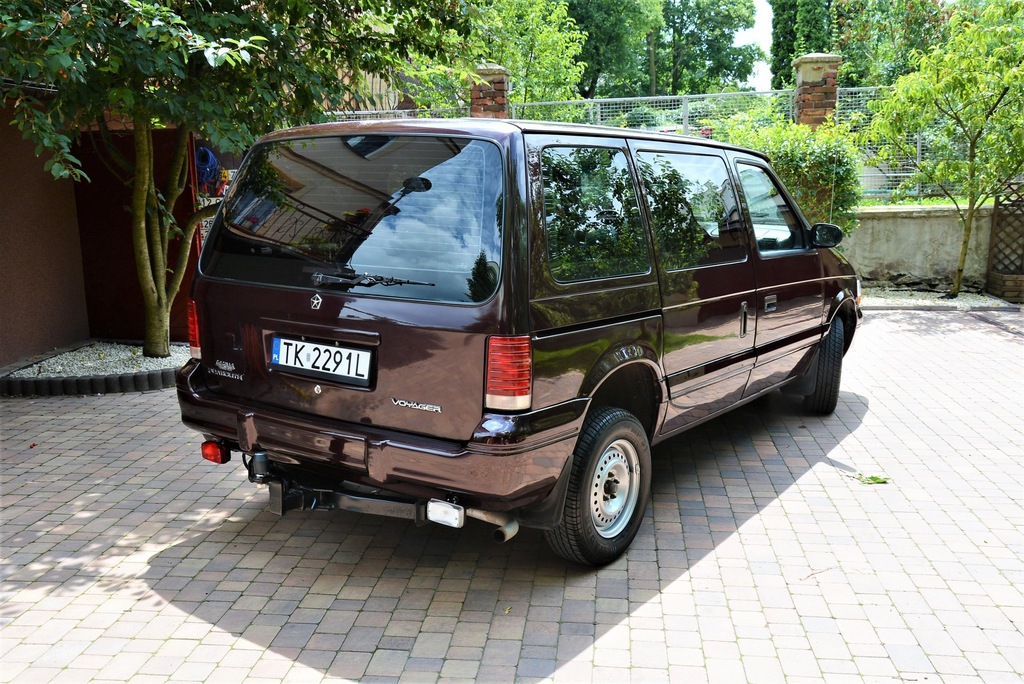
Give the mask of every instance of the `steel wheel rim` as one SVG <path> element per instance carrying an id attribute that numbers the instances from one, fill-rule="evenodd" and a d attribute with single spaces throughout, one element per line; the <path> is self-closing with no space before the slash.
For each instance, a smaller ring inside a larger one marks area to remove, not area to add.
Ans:
<path id="1" fill-rule="evenodd" d="M 607 447 L 598 460 L 591 482 L 589 502 L 589 508 L 592 522 L 598 535 L 607 539 L 616 537 L 629 525 L 639 497 L 640 472 L 639 458 L 633 445 L 627 440 L 621 439 L 613 442 Z"/>

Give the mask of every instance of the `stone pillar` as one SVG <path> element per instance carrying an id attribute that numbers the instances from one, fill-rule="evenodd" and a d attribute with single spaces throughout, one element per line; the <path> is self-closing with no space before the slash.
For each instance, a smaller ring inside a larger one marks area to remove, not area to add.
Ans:
<path id="1" fill-rule="evenodd" d="M 470 116 L 480 118 L 510 118 L 508 98 L 509 71 L 501 66 L 489 63 L 479 66 L 476 72 L 483 82 L 474 84 L 471 89 L 470 106 Z"/>
<path id="2" fill-rule="evenodd" d="M 811 53 L 797 58 L 792 63 L 796 77 L 795 111 L 796 122 L 816 127 L 833 116 L 836 107 L 837 95 L 837 72 L 843 58 L 839 55 L 824 53 Z"/>

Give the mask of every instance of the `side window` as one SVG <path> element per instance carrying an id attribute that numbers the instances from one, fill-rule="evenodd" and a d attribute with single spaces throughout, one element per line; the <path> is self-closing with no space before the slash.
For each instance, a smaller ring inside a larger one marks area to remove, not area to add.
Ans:
<path id="1" fill-rule="evenodd" d="M 788 204 L 772 179 L 764 170 L 758 167 L 744 164 L 738 164 L 740 183 L 747 206 L 758 248 L 761 253 L 784 250 L 805 249 L 807 245 L 801 221 Z"/>
<path id="2" fill-rule="evenodd" d="M 561 283 L 644 273 L 650 270 L 647 240 L 640 218 L 636 196 L 627 160 L 622 151 L 609 148 L 583 147 L 548 147 L 542 152 L 542 166 L 545 222 L 549 268 L 554 279 Z"/>
<path id="3" fill-rule="evenodd" d="M 640 151 L 637 156 L 642 188 L 650 210 L 652 229 L 662 265 L 668 271 L 744 260 L 746 254 L 744 227 L 740 217 L 734 189 L 724 159 L 713 156 L 666 152 Z"/>

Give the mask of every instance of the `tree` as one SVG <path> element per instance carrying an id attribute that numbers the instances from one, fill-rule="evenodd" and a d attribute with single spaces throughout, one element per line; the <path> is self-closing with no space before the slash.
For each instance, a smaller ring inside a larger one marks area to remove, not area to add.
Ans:
<path id="1" fill-rule="evenodd" d="M 137 272 L 145 306 L 145 356 L 169 356 L 169 316 L 173 300 L 181 284 L 195 228 L 214 208 L 201 210 L 179 227 L 172 213 L 187 188 L 189 138 L 196 132 L 222 151 L 242 152 L 259 135 L 278 127 L 324 119 L 326 111 L 344 108 L 348 98 L 360 96 L 366 75 L 394 76 L 412 51 L 453 60 L 461 54 L 470 16 L 463 5 L 445 0 L 406 0 L 396 3 L 374 0 L 360 4 L 327 0 L 272 0 L 244 6 L 226 0 L 192 3 L 181 0 L 94 0 L 85 4 L 53 0 L 4 0 L 0 7 L 0 73 L 13 84 L 5 91 L 4 106 L 14 106 L 14 121 L 40 152 L 51 155 L 45 164 L 55 177 L 87 179 L 70 148 L 86 129 L 96 128 L 107 163 L 131 189 L 131 220 Z M 153 132 L 161 127 L 176 130 L 177 145 L 162 175 L 153 154 Z M 129 119 L 134 155 L 121 154 L 107 121 L 111 117 Z M 41 101 L 38 85 L 54 85 L 52 96 Z M 166 186 L 157 188 L 156 177 L 167 177 Z"/>
<path id="2" fill-rule="evenodd" d="M 638 95 L 670 95 L 713 92 L 735 86 L 748 78 L 756 62 L 765 55 L 757 45 L 734 45 L 735 35 L 738 30 L 752 26 L 754 19 L 754 0 L 732 0 L 726 4 L 718 0 L 666 0 L 663 9 L 663 28 L 649 34 L 646 48 L 634 55 L 616 71 L 605 75 L 599 86 L 599 94 L 614 97 L 634 97 Z"/>
<path id="3" fill-rule="evenodd" d="M 831 44 L 830 25 L 830 8 L 831 0 L 797 0 L 797 7 L 794 50 L 797 56 L 808 53 L 825 52 L 830 49 Z"/>
<path id="4" fill-rule="evenodd" d="M 581 56 L 586 66 L 578 87 L 580 95 L 585 98 L 593 98 L 603 77 L 614 78 L 619 75 L 629 73 L 636 68 L 638 56 L 646 54 L 646 41 L 651 32 L 662 26 L 662 0 L 569 0 L 569 13 L 587 36 Z"/>
<path id="5" fill-rule="evenodd" d="M 579 58 L 586 37 L 569 14 L 565 0 L 492 0 L 478 16 L 470 36 L 468 52 L 474 62 L 494 62 L 508 69 L 511 77 L 509 99 L 517 103 L 567 100 L 573 98 L 584 68 Z M 417 55 L 407 72 L 415 84 L 411 86 L 415 98 L 421 106 L 434 107 L 460 105 L 467 99 L 468 87 L 463 74 L 444 63 L 439 64 L 430 55 Z"/>
<path id="6" fill-rule="evenodd" d="M 753 71 L 755 63 L 764 56 L 762 50 L 756 45 L 735 46 L 733 41 L 738 30 L 752 27 L 754 23 L 754 0 L 734 0 L 724 3 L 714 0 L 666 0 L 664 11 L 665 28 L 662 32 L 665 60 L 659 70 L 660 76 L 657 92 L 671 95 L 712 92 L 727 84 L 745 81 Z"/>
<path id="7" fill-rule="evenodd" d="M 948 37 L 949 6 L 941 0 L 833 0 L 835 31 L 834 49 L 844 57 L 839 70 L 839 83 L 843 87 L 880 86 L 891 85 L 897 78 L 914 70 L 912 56 L 915 51 L 924 52 L 932 47 L 945 43 Z"/>
<path id="8" fill-rule="evenodd" d="M 772 75 L 771 85 L 772 89 L 783 89 L 792 86 L 794 77 L 791 64 L 795 56 L 797 8 L 797 0 L 770 0 L 773 12 L 772 21 L 772 34 L 770 62 L 770 67 Z"/>
<path id="9" fill-rule="evenodd" d="M 915 171 L 910 181 L 932 184 L 955 205 L 963 229 L 960 253 L 948 298 L 955 298 L 959 294 L 977 209 L 1024 169 L 1024 28 L 1024 0 L 992 0 L 974 20 L 970 9 L 956 8 L 949 21 L 950 41 L 918 56 L 917 71 L 898 78 L 890 95 L 872 106 L 873 118 L 866 132 L 870 140 L 880 146 L 879 158 L 891 165 L 909 160 Z M 913 145 L 917 136 L 926 136 L 931 142 L 930 153 L 918 163 Z"/>

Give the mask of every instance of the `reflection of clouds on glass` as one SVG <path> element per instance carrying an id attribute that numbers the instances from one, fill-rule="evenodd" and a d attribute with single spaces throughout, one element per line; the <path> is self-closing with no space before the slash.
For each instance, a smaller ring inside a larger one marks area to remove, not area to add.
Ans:
<path id="1" fill-rule="evenodd" d="M 427 282 L 434 286 L 350 287 L 354 291 L 380 296 L 421 298 L 442 301 L 481 301 L 496 288 L 491 265 L 500 263 L 504 187 L 501 152 L 492 142 L 450 137 L 410 136 L 380 136 L 371 150 L 363 137 L 319 138 L 315 144 L 276 143 L 258 148 L 243 169 L 225 212 L 228 230 L 215 230 L 211 237 L 218 243 L 215 269 L 226 277 L 249 279 L 254 273 L 263 281 L 292 286 L 308 286 L 312 271 L 339 272 L 350 266 L 360 272 Z"/>
<path id="2" fill-rule="evenodd" d="M 484 225 L 494 225 L 501 186 L 490 178 L 496 174 L 486 173 L 501 163 L 497 151 L 489 144 L 471 143 L 459 155 L 420 173 L 431 182 L 429 191 L 404 193 L 395 200 L 396 214 L 384 217 L 353 259 L 353 265 L 357 269 L 386 267 L 455 272 L 467 277 L 481 251 L 491 255 L 496 248 L 494 231 L 484 231 Z"/>

